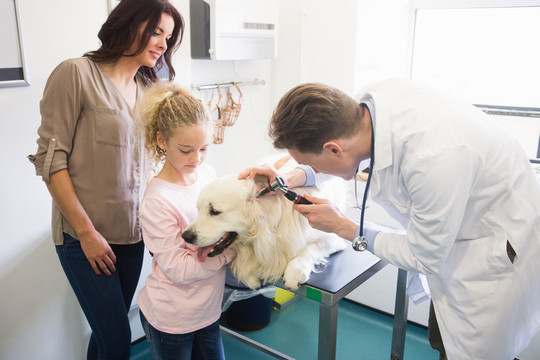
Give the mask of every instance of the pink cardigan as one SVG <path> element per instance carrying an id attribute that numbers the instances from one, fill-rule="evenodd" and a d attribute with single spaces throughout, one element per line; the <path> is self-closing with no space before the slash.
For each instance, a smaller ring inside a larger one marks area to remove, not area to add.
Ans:
<path id="1" fill-rule="evenodd" d="M 196 200 L 202 187 L 215 178 L 215 171 L 210 166 L 202 165 L 197 171 L 198 179 L 193 185 L 185 186 L 170 183 L 157 178 L 152 179 L 146 190 L 140 209 L 140 215 L 145 245 L 153 255 L 152 272 L 147 278 L 145 286 L 140 290 L 137 298 L 139 307 L 151 325 L 161 331 L 173 334 L 182 334 L 192 332 L 205 327 L 218 320 L 220 316 L 225 277 L 225 265 L 231 261 L 235 253 L 229 250 L 214 258 L 207 258 L 202 264 L 197 257 L 197 247 L 186 243 L 181 237 L 181 233 L 197 216 Z"/>

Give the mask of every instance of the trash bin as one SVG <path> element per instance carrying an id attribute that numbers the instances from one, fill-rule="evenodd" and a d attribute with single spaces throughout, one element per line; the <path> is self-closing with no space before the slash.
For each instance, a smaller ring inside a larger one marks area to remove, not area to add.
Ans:
<path id="1" fill-rule="evenodd" d="M 236 279 L 229 270 L 227 270 L 225 291 L 227 299 L 224 295 L 224 318 L 228 326 L 233 329 L 241 331 L 253 331 L 261 329 L 265 327 L 269 324 L 271 317 L 271 308 L 276 289 L 274 286 L 264 286 L 257 290 L 252 290 Z"/>

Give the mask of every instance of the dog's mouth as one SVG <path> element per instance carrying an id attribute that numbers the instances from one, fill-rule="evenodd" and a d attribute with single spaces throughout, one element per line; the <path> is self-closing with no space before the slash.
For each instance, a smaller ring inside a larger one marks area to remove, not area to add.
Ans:
<path id="1" fill-rule="evenodd" d="M 219 241 L 212 245 L 205 247 L 200 248 L 198 252 L 198 259 L 202 262 L 208 257 L 214 257 L 221 254 L 225 250 L 234 242 L 238 235 L 236 232 L 227 232 Z"/>

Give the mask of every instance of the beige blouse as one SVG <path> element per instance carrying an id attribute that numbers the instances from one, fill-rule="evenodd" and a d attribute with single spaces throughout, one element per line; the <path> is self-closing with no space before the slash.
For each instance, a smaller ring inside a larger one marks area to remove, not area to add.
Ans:
<path id="1" fill-rule="evenodd" d="M 138 216 L 138 209 L 142 195 L 146 174 L 146 169 L 143 142 L 134 119 L 134 113 L 112 81 L 99 65 L 87 57 L 65 60 L 54 70 L 48 79 L 40 105 L 42 121 L 38 130 L 37 153 L 28 157 L 35 166 L 36 172 L 47 183 L 51 175 L 63 169 L 68 169 L 79 200 L 96 228 L 110 244 L 131 244 L 141 240 L 141 231 Z M 75 231 L 63 216 L 53 201 L 52 218 L 52 229 L 54 244 L 63 244 L 63 232 L 77 238 Z M 138 97 L 142 94 L 142 81 L 138 80 Z"/>

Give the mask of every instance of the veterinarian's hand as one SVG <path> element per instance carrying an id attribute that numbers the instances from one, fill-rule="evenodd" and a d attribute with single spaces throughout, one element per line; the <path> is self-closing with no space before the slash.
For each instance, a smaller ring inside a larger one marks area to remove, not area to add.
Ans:
<path id="1" fill-rule="evenodd" d="M 304 205 L 296 204 L 292 207 L 306 217 L 310 225 L 314 228 L 325 232 L 334 233 L 343 238 L 352 241 L 355 235 L 357 224 L 342 213 L 340 209 L 326 199 L 320 198 L 306 194 L 305 193 L 305 198 L 314 203 L 311 205 Z"/>
<path id="2" fill-rule="evenodd" d="M 272 183 L 277 176 L 281 177 L 289 188 L 292 188 L 302 186 L 306 183 L 306 175 L 304 171 L 299 168 L 295 168 L 283 173 L 279 173 L 275 168 L 269 165 L 265 164 L 260 166 L 246 169 L 239 174 L 238 179 L 242 179 L 246 178 L 253 179 L 258 175 L 266 176 Z"/>
<path id="3" fill-rule="evenodd" d="M 280 176 L 276 169 L 269 165 L 265 164 L 258 167 L 249 168 L 243 171 L 238 175 L 238 179 L 242 179 L 246 178 L 254 180 L 260 188 L 258 191 L 265 189 L 269 183 L 273 182 L 276 177 Z M 279 192 L 273 191 L 269 191 L 262 196 L 270 196 L 274 195 L 279 194 Z"/>
<path id="4" fill-rule="evenodd" d="M 78 234 L 79 240 L 80 238 L 81 247 L 88 261 L 97 275 L 101 275 L 102 272 L 109 277 L 115 270 L 116 256 L 107 242 L 99 232 L 95 231 L 87 234 Z"/>
<path id="5" fill-rule="evenodd" d="M 243 178 L 254 179 L 258 175 L 266 176 L 271 182 L 276 178 L 274 177 L 280 176 L 275 168 L 267 164 L 263 164 L 263 165 L 256 167 L 249 168 L 243 171 L 238 175 L 238 179 L 245 179 Z"/>

